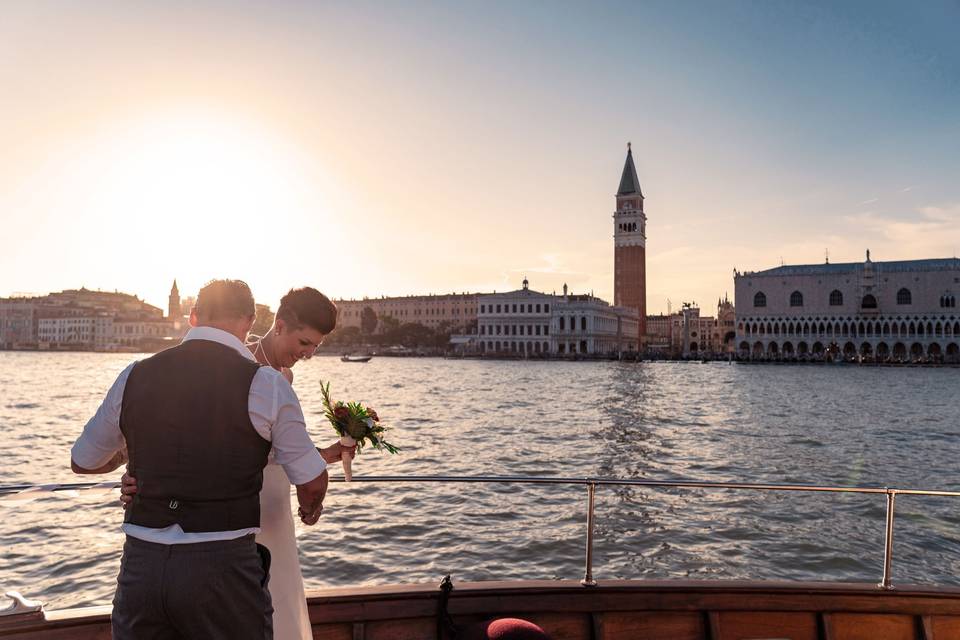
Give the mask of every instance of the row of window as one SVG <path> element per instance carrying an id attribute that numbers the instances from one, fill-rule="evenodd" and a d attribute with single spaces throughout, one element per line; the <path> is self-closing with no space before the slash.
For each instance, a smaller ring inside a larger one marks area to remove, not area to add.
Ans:
<path id="1" fill-rule="evenodd" d="M 621 223 L 618 225 L 619 231 L 624 232 L 633 232 L 637 231 L 637 222 L 631 223 Z"/>
<path id="2" fill-rule="evenodd" d="M 838 355 L 841 351 L 840 345 L 836 343 L 825 345 L 820 342 L 815 342 L 812 347 L 805 342 L 799 342 L 796 347 L 790 342 L 784 342 L 782 346 L 775 342 L 770 342 L 765 348 L 762 342 L 755 342 L 752 347 L 745 341 L 739 344 L 739 350 L 743 356 L 750 355 L 761 356 L 765 353 L 772 356 L 778 355 L 782 352 L 784 356 L 801 355 L 823 355 L 827 353 Z M 876 345 L 876 356 L 885 357 L 891 354 L 895 357 L 904 357 L 907 353 L 907 345 L 901 342 L 896 342 L 892 346 L 883 341 Z M 944 350 L 939 343 L 931 343 L 925 348 L 921 343 L 912 343 L 909 348 L 910 355 L 917 357 L 925 355 L 938 357 L 944 355 Z M 859 348 L 852 342 L 846 342 L 842 349 L 842 353 L 849 356 L 859 354 L 866 356 L 873 356 L 875 348 L 868 342 L 862 343 Z M 960 354 L 960 344 L 952 342 L 946 345 L 945 353 L 954 363 Z"/>
<path id="3" fill-rule="evenodd" d="M 515 304 L 480 304 L 480 313 L 518 313 L 518 308 L 520 313 L 549 313 L 550 304 L 543 304 L 523 303 Z"/>
<path id="4" fill-rule="evenodd" d="M 748 322 L 739 327 L 740 335 L 754 336 L 775 335 L 785 335 L 868 336 L 889 336 L 960 335 L 960 321 L 951 323 L 931 322 L 883 322 L 862 321 L 858 322 L 798 323 L 790 322 Z"/>
<path id="5" fill-rule="evenodd" d="M 559 316 L 559 328 L 562 332 L 567 329 L 565 320 L 567 319 L 563 316 Z M 587 330 L 587 317 L 580 317 L 580 328 L 582 332 Z M 576 317 L 570 317 L 569 320 L 569 329 L 572 331 L 576 329 Z"/>
<path id="6" fill-rule="evenodd" d="M 539 353 L 549 353 L 549 343 L 545 342 L 534 342 L 530 343 L 520 342 L 511 342 L 488 341 L 480 343 L 485 346 L 485 350 L 496 352 L 507 351 L 516 352 Z"/>
<path id="7" fill-rule="evenodd" d="M 499 352 L 540 353 L 549 353 L 549 344 L 545 342 L 532 342 L 532 343 L 509 341 L 502 342 L 498 341 L 485 341 L 480 343 L 486 351 Z M 580 341 L 579 344 L 575 342 L 567 343 L 558 343 L 557 348 L 557 353 L 585 354 L 588 353 L 588 345 L 586 341 Z M 610 351 L 616 349 L 615 345 L 610 345 Z"/>
<path id="8" fill-rule="evenodd" d="M 460 310 L 460 308 L 448 309 L 438 309 L 430 308 L 428 309 L 400 309 L 384 311 L 379 311 L 377 315 L 383 315 L 393 317 L 407 316 L 412 315 L 416 316 L 425 315 L 431 316 L 446 315 L 460 316 L 462 310 L 464 315 L 469 315 L 473 313 L 473 309 Z M 342 317 L 351 317 L 360 318 L 362 315 L 362 310 L 346 310 L 342 312 Z"/>
<path id="9" fill-rule="evenodd" d="M 480 335 L 522 335 L 532 336 L 549 335 L 549 325 L 486 325 L 480 324 Z"/>
<path id="10" fill-rule="evenodd" d="M 912 305 L 912 292 L 906 288 L 901 288 L 896 294 L 896 304 L 901 305 Z M 842 291 L 834 290 L 829 294 L 829 306 L 843 306 L 843 300 Z M 803 293 L 795 291 L 791 293 L 789 302 L 791 307 L 804 307 Z M 861 299 L 861 308 L 870 309 L 877 308 L 877 301 L 875 296 L 868 294 Z M 753 307 L 767 307 L 767 297 L 761 290 L 754 294 Z M 955 306 L 955 298 L 951 295 L 941 296 L 940 305 L 943 308 Z"/>

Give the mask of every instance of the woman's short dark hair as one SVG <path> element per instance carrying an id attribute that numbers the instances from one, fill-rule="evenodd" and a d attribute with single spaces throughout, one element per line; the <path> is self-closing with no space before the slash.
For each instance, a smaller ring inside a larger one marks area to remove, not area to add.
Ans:
<path id="1" fill-rule="evenodd" d="M 253 317 L 256 313 L 255 301 L 248 285 L 240 280 L 217 279 L 210 281 L 199 291 L 194 309 L 199 319 L 208 322 L 212 322 Z"/>
<path id="2" fill-rule="evenodd" d="M 278 318 L 295 327 L 306 325 L 325 335 L 331 333 L 336 326 L 338 310 L 335 304 L 326 296 L 314 288 L 308 287 L 291 289 L 281 300 L 277 313 Z"/>

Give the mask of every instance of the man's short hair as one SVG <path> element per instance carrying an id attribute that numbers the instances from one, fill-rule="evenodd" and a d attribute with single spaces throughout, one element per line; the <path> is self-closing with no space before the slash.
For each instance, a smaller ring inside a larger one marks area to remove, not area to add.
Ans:
<path id="1" fill-rule="evenodd" d="M 327 296 L 310 286 L 296 289 L 291 289 L 281 300 L 277 313 L 277 318 L 282 319 L 286 323 L 298 328 L 304 325 L 308 326 L 325 335 L 331 333 L 336 326 L 338 311 L 337 307 Z"/>
<path id="2" fill-rule="evenodd" d="M 226 321 L 255 316 L 256 312 L 255 302 L 249 286 L 241 280 L 217 279 L 210 281 L 199 291 L 194 309 L 198 318 L 206 322 Z"/>

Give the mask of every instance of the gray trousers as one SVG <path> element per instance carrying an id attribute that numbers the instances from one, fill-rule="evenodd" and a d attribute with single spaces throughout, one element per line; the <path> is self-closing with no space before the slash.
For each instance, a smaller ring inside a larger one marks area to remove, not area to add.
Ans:
<path id="1" fill-rule="evenodd" d="M 235 540 L 190 544 L 164 545 L 147 542 L 128 536 L 125 541 L 112 614 L 112 636 L 114 640 L 227 640 L 273 640 L 272 606 L 268 586 L 270 552 L 249 535 Z"/>

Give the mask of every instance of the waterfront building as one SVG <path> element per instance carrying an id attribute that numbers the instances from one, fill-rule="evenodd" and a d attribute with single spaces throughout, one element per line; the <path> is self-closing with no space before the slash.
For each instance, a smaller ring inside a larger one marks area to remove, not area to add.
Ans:
<path id="1" fill-rule="evenodd" d="M 725 293 L 724 299 L 718 301 L 718 310 L 712 333 L 713 341 L 717 348 L 719 353 L 724 354 L 734 354 L 736 349 L 736 313 L 734 303 L 729 300 Z"/>
<path id="2" fill-rule="evenodd" d="M 179 326 L 167 319 L 153 319 L 120 317 L 113 320 L 113 348 L 134 349 L 141 349 L 145 351 L 156 351 L 176 344 L 185 331 L 181 331 Z"/>
<path id="3" fill-rule="evenodd" d="M 960 317 L 956 304 L 960 294 L 960 258 L 873 262 L 868 249 L 864 262 L 836 264 L 787 265 L 756 272 L 735 272 L 735 299 L 738 311 L 736 325 L 737 352 L 740 357 L 756 359 L 801 358 L 894 361 L 960 361 Z"/>
<path id="4" fill-rule="evenodd" d="M 0 298 L 0 349 L 7 349 L 20 348 L 36 343 L 37 325 L 37 297 L 17 297 L 15 298 Z"/>
<path id="5" fill-rule="evenodd" d="M 683 319 L 682 315 L 678 313 L 661 314 L 655 315 L 647 315 L 646 322 L 645 350 L 648 355 L 664 357 L 677 357 L 674 342 L 673 336 L 679 334 Z"/>
<path id="6" fill-rule="evenodd" d="M 699 307 L 694 303 L 683 303 L 681 310 L 675 313 L 647 316 L 647 341 L 646 352 L 652 356 L 677 358 L 706 357 L 718 357 L 733 352 L 735 343 L 735 314 L 734 305 L 726 298 L 717 301 L 717 316 L 701 316 Z"/>
<path id="7" fill-rule="evenodd" d="M 0 299 L 0 348 L 114 350 L 119 348 L 151 350 L 162 347 L 173 334 L 173 323 L 163 317 L 163 311 L 130 294 L 96 291 L 82 288 L 26 298 Z"/>
<path id="8" fill-rule="evenodd" d="M 338 308 L 338 328 L 349 327 L 362 328 L 361 320 L 364 308 L 370 308 L 378 319 L 373 334 L 382 334 L 393 324 L 418 323 L 432 329 L 445 329 L 466 334 L 476 334 L 477 310 L 477 294 L 468 293 L 456 294 L 449 294 L 369 298 L 364 298 L 359 300 L 343 299 L 334 301 Z"/>
<path id="9" fill-rule="evenodd" d="M 107 350 L 114 346 L 114 333 L 113 318 L 104 313 L 100 314 L 80 316 L 58 316 L 42 317 L 38 319 L 37 341 L 44 349 L 52 346 L 102 351 Z"/>
<path id="10" fill-rule="evenodd" d="M 621 353 L 634 353 L 638 350 L 639 320 L 635 309 L 611 306 L 606 302 L 592 295 L 571 295 L 565 284 L 563 295 L 547 294 L 529 289 L 529 280 L 524 279 L 521 289 L 502 293 L 482 294 L 478 296 L 478 345 L 481 352 L 491 354 L 520 354 L 526 356 L 567 355 L 611 355 Z"/>
<path id="11" fill-rule="evenodd" d="M 628 151 L 616 197 L 616 209 L 613 215 L 614 223 L 614 305 L 618 307 L 629 307 L 637 310 L 639 320 L 638 329 L 638 338 L 643 339 L 647 331 L 646 327 L 645 232 L 646 216 L 644 212 L 644 200 L 633 159 L 631 146 L 628 142 Z"/>

